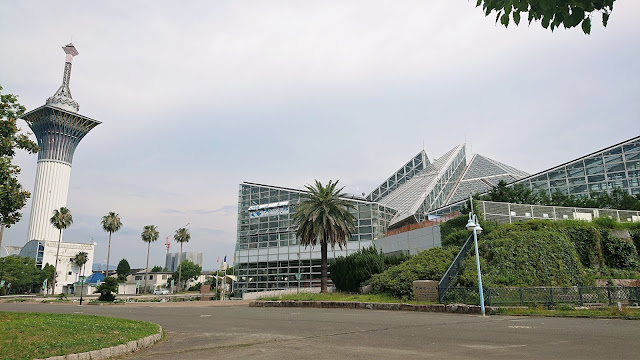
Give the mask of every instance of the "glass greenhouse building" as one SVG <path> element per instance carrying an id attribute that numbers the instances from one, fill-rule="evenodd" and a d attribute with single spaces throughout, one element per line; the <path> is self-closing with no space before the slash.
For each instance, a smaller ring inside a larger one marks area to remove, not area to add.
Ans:
<path id="1" fill-rule="evenodd" d="M 611 191 L 618 187 L 633 195 L 640 194 L 640 136 L 626 141 L 536 174 L 532 175 L 479 154 L 472 155 L 467 163 L 466 145 L 458 145 L 439 158 L 430 161 L 424 151 L 419 152 L 365 197 L 350 195 L 345 199 L 352 202 L 356 208 L 352 211 L 356 218 L 356 231 L 343 249 L 329 249 L 328 260 L 350 254 L 373 244 L 389 230 L 416 223 L 459 209 L 468 196 L 486 192 L 503 180 L 510 184 L 521 183 L 536 191 L 559 192 L 587 197 L 590 192 Z M 240 185 L 238 199 L 237 238 L 234 263 L 237 277 L 235 289 L 237 295 L 247 292 L 320 286 L 320 248 L 302 247 L 295 235 L 296 229 L 292 222 L 292 216 L 304 190 L 245 182 Z"/>

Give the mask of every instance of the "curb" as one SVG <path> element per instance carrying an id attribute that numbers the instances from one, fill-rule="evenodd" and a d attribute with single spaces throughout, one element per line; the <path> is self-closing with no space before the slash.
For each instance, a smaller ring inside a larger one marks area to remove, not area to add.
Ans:
<path id="1" fill-rule="evenodd" d="M 458 304 L 429 304 L 419 305 L 403 303 L 387 303 L 365 302 L 329 301 L 300 301 L 284 300 L 282 301 L 253 301 L 249 303 L 249 307 L 290 307 L 313 308 L 336 308 L 359 309 L 384 310 L 426 312 L 457 313 L 464 314 L 481 314 L 481 307 L 476 305 Z M 485 311 L 487 315 L 493 314 L 496 308 L 492 307 L 485 307 Z"/>
<path id="2" fill-rule="evenodd" d="M 150 346 L 162 339 L 163 330 L 161 326 L 158 325 L 159 329 L 158 333 L 137 340 L 133 340 L 126 343 L 110 347 L 81 353 L 50 357 L 43 359 L 34 359 L 37 360 L 101 360 L 126 354 L 131 353 Z"/>

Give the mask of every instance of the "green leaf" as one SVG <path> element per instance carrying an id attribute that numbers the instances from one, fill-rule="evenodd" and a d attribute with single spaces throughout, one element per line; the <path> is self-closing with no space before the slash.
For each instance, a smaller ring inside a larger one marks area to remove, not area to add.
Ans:
<path id="1" fill-rule="evenodd" d="M 509 14 L 506 13 L 502 15 L 500 19 L 501 23 L 502 24 L 506 27 L 508 27 L 509 21 Z"/>
<path id="2" fill-rule="evenodd" d="M 603 26 L 606 27 L 608 22 L 609 16 L 610 16 L 609 13 L 604 12 L 602 18 Z"/>
<path id="3" fill-rule="evenodd" d="M 584 19 L 582 23 L 582 29 L 585 34 L 590 34 L 591 26 L 591 21 L 590 17 L 588 17 Z"/>
<path id="4" fill-rule="evenodd" d="M 516 25 L 519 25 L 519 23 L 521 19 L 520 13 L 521 12 L 517 11 L 513 13 L 513 19 Z"/>
<path id="5" fill-rule="evenodd" d="M 546 16 L 545 15 L 542 19 L 541 24 L 545 29 L 548 28 L 550 21 L 550 17 Z"/>
<path id="6" fill-rule="evenodd" d="M 478 7 L 482 4 L 482 0 L 478 0 L 476 6 L 477 7 Z"/>

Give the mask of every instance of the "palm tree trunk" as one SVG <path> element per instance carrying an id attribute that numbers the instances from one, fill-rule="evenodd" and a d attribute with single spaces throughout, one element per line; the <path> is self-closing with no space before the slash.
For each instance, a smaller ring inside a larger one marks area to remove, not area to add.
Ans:
<path id="1" fill-rule="evenodd" d="M 3 235 L 5 227 L 5 225 L 3 224 L 1 225 L 0 226 L 0 250 L 2 247 L 2 243 Z"/>
<path id="2" fill-rule="evenodd" d="M 180 253 L 178 261 L 179 274 L 178 285 L 179 291 L 181 288 L 181 284 L 180 286 L 181 280 L 181 266 L 182 248 L 182 241 L 181 243 Z"/>
<path id="3" fill-rule="evenodd" d="M 111 238 L 112 232 L 109 232 L 108 250 L 107 260 L 106 277 L 110 276 L 109 275 L 109 268 L 110 252 L 110 248 Z"/>
<path id="4" fill-rule="evenodd" d="M 150 242 L 148 242 L 148 247 L 147 258 L 145 272 L 145 279 L 144 292 L 148 291 L 147 290 L 147 284 L 148 272 L 149 254 L 150 246 Z"/>
<path id="5" fill-rule="evenodd" d="M 62 230 L 60 228 L 59 233 L 59 239 L 57 247 L 56 257 L 55 261 L 54 272 L 53 284 L 52 295 L 55 295 L 56 286 L 57 278 L 57 268 L 59 253 L 59 251 L 61 239 Z"/>
<path id="6" fill-rule="evenodd" d="M 321 293 L 326 293 L 328 292 L 327 285 L 328 276 L 327 257 L 327 242 L 321 239 L 320 241 L 321 243 Z"/>

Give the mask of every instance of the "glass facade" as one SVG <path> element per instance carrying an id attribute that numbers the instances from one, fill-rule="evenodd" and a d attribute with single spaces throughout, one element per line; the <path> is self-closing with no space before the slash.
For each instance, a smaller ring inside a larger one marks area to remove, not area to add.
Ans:
<path id="1" fill-rule="evenodd" d="M 640 136 L 621 143 L 545 171 L 514 182 L 523 184 L 531 188 L 534 192 L 543 191 L 550 195 L 556 192 L 574 195 L 578 197 L 586 197 L 591 192 L 610 192 L 618 187 L 632 195 L 640 194 Z"/>
<path id="2" fill-rule="evenodd" d="M 460 208 L 463 201 L 480 190 L 485 192 L 501 180 L 524 184 L 535 191 L 545 191 L 550 195 L 556 192 L 583 197 L 592 192 L 611 191 L 617 187 L 633 195 L 640 194 L 640 136 L 531 176 L 517 169 L 476 154 L 467 167 L 465 145 L 458 145 L 430 164 L 424 151 L 420 152 L 365 198 L 354 196 L 346 197 L 355 205 L 356 230 L 344 249 L 329 249 L 328 259 L 347 255 L 372 245 L 375 240 L 382 238 L 387 230 L 427 219 L 429 215 L 437 215 Z M 245 182 L 240 185 L 238 196 L 237 237 L 234 264 L 236 268 L 236 293 L 304 287 L 320 287 L 320 247 L 303 247 L 296 236 L 292 216 L 301 197 L 305 192 L 301 190 Z"/>
<path id="3" fill-rule="evenodd" d="M 296 228 L 291 222 L 295 207 L 304 191 L 251 183 L 240 184 L 238 199 L 238 229 L 234 263 L 237 277 L 235 286 L 236 292 L 259 291 L 303 287 L 320 287 L 320 246 L 304 248 L 296 236 Z M 355 208 L 352 212 L 356 219 L 356 231 L 348 241 L 346 248 L 329 249 L 328 259 L 350 254 L 362 248 L 371 246 L 372 241 L 383 236 L 394 213 L 392 209 L 361 198 L 352 197 L 346 199 L 353 202 Z"/>

